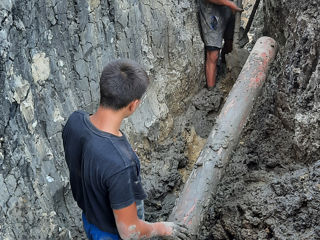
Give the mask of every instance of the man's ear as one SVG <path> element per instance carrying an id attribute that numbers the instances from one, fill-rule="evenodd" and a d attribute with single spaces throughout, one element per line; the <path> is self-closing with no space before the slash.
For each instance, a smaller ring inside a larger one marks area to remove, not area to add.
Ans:
<path id="1" fill-rule="evenodd" d="M 137 100 L 133 100 L 129 105 L 129 110 L 131 114 L 137 109 L 141 101 L 142 100 L 135 99 Z"/>

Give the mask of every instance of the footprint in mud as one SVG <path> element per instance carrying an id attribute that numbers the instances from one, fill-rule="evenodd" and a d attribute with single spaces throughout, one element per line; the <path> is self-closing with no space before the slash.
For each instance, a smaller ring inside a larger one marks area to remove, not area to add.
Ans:
<path id="1" fill-rule="evenodd" d="M 192 102 L 192 106 L 194 111 L 191 120 L 197 134 L 203 138 L 207 138 L 215 122 L 216 117 L 218 114 L 222 104 L 223 97 L 223 93 L 217 87 L 211 90 L 203 89 L 193 98 Z"/>

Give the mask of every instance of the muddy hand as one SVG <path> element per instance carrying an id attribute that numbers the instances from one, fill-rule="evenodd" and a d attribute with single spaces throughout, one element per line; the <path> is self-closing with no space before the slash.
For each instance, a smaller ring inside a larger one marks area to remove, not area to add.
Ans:
<path id="1" fill-rule="evenodd" d="M 181 224 L 175 223 L 173 228 L 173 232 L 172 235 L 174 238 L 175 239 L 182 239 L 180 240 L 190 239 L 190 235 L 187 228 L 186 227 L 186 226 Z"/>
<path id="2" fill-rule="evenodd" d="M 166 222 L 167 226 L 171 228 L 170 235 L 165 238 L 166 239 L 171 240 L 175 239 L 184 240 L 191 239 L 191 235 L 185 225 L 178 223 L 170 222 Z"/>

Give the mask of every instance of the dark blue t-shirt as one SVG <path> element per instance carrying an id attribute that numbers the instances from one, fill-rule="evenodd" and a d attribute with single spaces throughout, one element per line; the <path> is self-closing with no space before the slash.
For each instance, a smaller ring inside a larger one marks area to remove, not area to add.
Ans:
<path id="1" fill-rule="evenodd" d="M 146 198 L 146 195 L 141 184 L 139 159 L 131 147 L 125 135 L 119 137 L 109 133 L 98 130 L 91 122 L 88 114 L 82 111 L 75 111 L 69 118 L 62 132 L 65 155 L 70 174 L 70 180 L 73 196 L 79 206 L 83 211 L 88 221 L 96 226 L 103 231 L 118 234 L 112 209 L 120 209 L 129 206 L 137 200 L 142 200 Z"/>

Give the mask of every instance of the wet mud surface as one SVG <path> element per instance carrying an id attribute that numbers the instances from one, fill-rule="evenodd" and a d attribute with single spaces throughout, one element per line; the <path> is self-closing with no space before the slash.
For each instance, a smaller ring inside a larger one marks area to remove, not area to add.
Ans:
<path id="1" fill-rule="evenodd" d="M 247 124 L 244 129 L 237 147 L 233 155 L 210 205 L 204 216 L 204 220 L 197 238 L 202 240 L 245 239 L 320 239 L 320 157 L 318 144 L 319 138 L 319 89 L 319 80 L 316 76 L 319 66 L 319 56 L 312 41 L 302 40 L 307 35 L 299 28 L 300 36 L 289 36 L 287 45 L 280 41 L 280 51 L 271 71 L 261 96 L 257 101 Z M 234 81 L 226 72 L 226 66 L 221 66 L 216 88 L 211 91 L 203 88 L 192 99 L 186 100 L 185 109 L 181 109 L 181 115 L 165 121 L 165 126 L 155 126 L 154 132 L 142 139 L 135 149 L 141 159 L 143 183 L 148 195 L 145 205 L 146 221 L 166 221 L 173 208 L 175 201 L 188 177 L 209 133 L 214 125 L 217 116 Z M 253 26 L 257 31 L 250 36 L 253 42 L 262 34 L 263 14 Z M 283 33 L 279 30 L 273 37 L 280 40 Z M 269 25 L 278 23 L 285 16 L 280 16 Z M 159 129 L 165 129 L 165 137 L 160 136 Z M 205 84 L 204 75 L 198 80 Z M 247 49 L 252 48 L 253 44 L 249 42 Z M 297 54 L 291 52 L 294 46 Z"/>
<path id="2" fill-rule="evenodd" d="M 226 170 L 225 176 L 220 183 L 217 194 L 213 196 L 213 200 L 205 219 L 202 231 L 199 235 L 199 239 L 320 239 L 320 234 L 319 224 L 320 220 L 320 160 L 315 158 L 314 162 L 304 162 L 296 156 L 292 132 L 285 127 L 275 111 L 274 99 L 275 91 L 271 89 L 273 84 L 269 84 L 255 107 L 255 114 L 251 116 L 239 144 L 229 165 Z"/>
<path id="3" fill-rule="evenodd" d="M 271 70 L 262 95 L 258 100 L 243 133 L 239 144 L 228 166 L 206 216 L 199 239 L 320 239 L 320 176 L 320 132 L 319 98 L 320 86 L 319 37 L 320 29 L 318 24 L 320 16 L 314 12 L 319 10 L 319 4 L 296 1 L 264 1 L 264 32 L 277 40 L 280 46 L 279 52 Z"/>
<path id="4" fill-rule="evenodd" d="M 140 146 L 137 151 L 141 159 L 143 184 L 148 194 L 148 198 L 145 202 L 146 220 L 153 222 L 156 221 L 165 221 L 173 209 L 175 201 L 177 197 L 193 168 L 193 165 L 196 161 L 205 143 L 207 138 L 215 123 L 215 120 L 218 115 L 235 80 L 228 70 L 226 64 L 219 62 L 217 81 L 215 88 L 209 91 L 206 87 L 201 88 L 197 94 L 190 99 L 186 100 L 185 109 L 181 110 L 181 115 L 173 119 L 171 124 L 166 123 L 167 127 L 170 131 L 164 139 L 158 138 L 151 132 L 150 137 L 144 138 Z M 242 15 L 242 24 L 244 25 L 249 16 L 252 4 L 246 3 L 246 13 Z M 204 74 L 199 77 L 200 85 L 205 87 L 205 78 Z M 155 126 L 155 133 L 164 126 Z M 251 45 L 249 44 L 249 51 Z"/>
<path id="5" fill-rule="evenodd" d="M 307 159 L 302 157 L 294 140 L 295 134 L 284 119 L 277 106 L 281 102 L 277 88 L 277 78 L 271 76 L 266 84 L 261 97 L 257 101 L 237 147 L 222 180 L 205 216 L 203 225 L 197 237 L 199 239 L 320 239 L 320 159 L 315 156 Z M 192 100 L 185 114 L 180 119 L 176 119 L 176 127 L 177 135 L 166 140 L 165 144 L 161 143 L 151 155 L 153 159 L 165 159 L 164 164 L 160 169 L 171 169 L 171 171 L 157 172 L 153 167 L 144 169 L 150 177 L 157 176 L 158 185 L 149 186 L 152 191 L 146 203 L 146 211 L 147 219 L 151 221 L 166 220 L 174 205 L 175 200 L 185 181 L 180 169 L 184 169 L 186 176 L 191 171 L 193 162 L 188 159 L 188 135 L 194 128 L 196 136 L 202 136 L 195 141 L 203 140 L 198 147 L 198 154 L 205 142 L 206 133 L 209 133 L 222 106 L 226 95 L 225 89 L 228 79 L 221 79 L 214 91 L 201 90 Z M 170 167 L 165 167 L 165 162 L 170 163 Z M 183 134 L 178 134 L 178 129 L 182 130 Z M 271 71 L 277 71 L 275 66 Z M 152 181 L 145 179 L 147 183 Z"/>
<path id="6" fill-rule="evenodd" d="M 320 130 L 319 111 L 320 107 L 319 50 L 319 37 L 320 29 L 316 23 L 319 19 L 319 14 L 314 13 L 317 5 L 294 1 L 290 2 L 282 1 L 277 2 L 265 1 L 263 12 L 260 7 L 260 16 L 254 26 L 256 33 L 252 32 L 251 39 L 255 40 L 262 32 L 276 39 L 280 45 L 280 50 L 271 70 L 261 96 L 257 101 L 248 122 L 243 131 L 238 145 L 228 166 L 204 218 L 203 224 L 197 238 L 206 239 L 320 239 Z M 193 129 L 198 137 L 194 142 L 187 141 L 184 134 L 177 134 L 184 144 L 170 144 L 160 153 L 170 158 L 167 154 L 176 146 L 181 146 L 171 157 L 177 156 L 177 152 L 183 153 L 180 160 L 175 160 L 177 166 L 188 159 L 187 146 L 202 139 L 203 143 L 224 102 L 224 98 L 232 85 L 232 81 L 222 72 L 216 91 L 207 95 L 206 90 L 202 90 L 192 99 L 191 103 L 184 116 L 176 120 L 181 128 L 190 133 Z M 147 208 L 149 220 L 165 220 L 174 205 L 174 201 L 184 182 L 181 169 L 173 173 L 177 179 L 169 194 L 159 188 L 158 192 L 162 194 L 162 198 L 150 201 Z M 187 161 L 185 175 L 192 169 L 192 161 Z M 263 18 L 267 19 L 263 30 Z M 279 30 L 279 25 L 287 27 Z M 253 44 L 248 44 L 249 51 Z M 163 182 L 163 190 L 167 183 Z"/>
<path id="7" fill-rule="evenodd" d="M 143 139 L 137 150 L 142 162 L 142 175 L 145 188 L 148 194 L 148 198 L 145 202 L 146 219 L 151 222 L 166 220 L 173 208 L 177 197 L 192 170 L 193 166 L 197 159 L 215 122 L 216 117 L 217 117 L 232 86 L 235 81 L 224 63 L 219 63 L 218 73 L 216 87 L 210 91 L 203 87 L 199 91 L 192 99 L 186 100 L 185 109 L 181 110 L 181 115 L 172 119 L 172 123 L 168 124 L 165 128 L 170 129 L 168 135 L 162 140 L 156 137 L 151 133 L 149 137 Z M 253 2 L 250 0 L 245 3 L 245 11 L 242 15 L 242 25 L 245 25 L 249 17 Z M 261 24 L 257 27 L 256 20 L 253 25 L 254 33 L 252 30 L 250 40 L 254 40 L 261 35 Z M 200 85 L 204 86 L 206 81 L 203 71 L 203 75 L 199 77 Z M 253 44 L 249 43 L 247 47 L 248 51 L 252 48 Z M 154 132 L 163 127 L 156 126 Z"/>
<path id="8" fill-rule="evenodd" d="M 209 92 L 206 88 L 201 89 L 197 95 L 192 98 L 189 105 L 184 114 L 174 119 L 172 130 L 167 138 L 163 141 L 144 140 L 148 142 L 149 148 L 139 149 L 139 154 L 142 159 L 142 175 L 144 186 L 148 194 L 148 198 L 145 202 L 146 219 L 153 222 L 166 220 L 174 206 L 176 198 L 192 169 L 194 163 L 197 159 L 199 154 L 205 143 L 207 137 L 215 123 L 215 119 L 223 105 L 223 101 L 224 93 L 217 87 Z"/>

